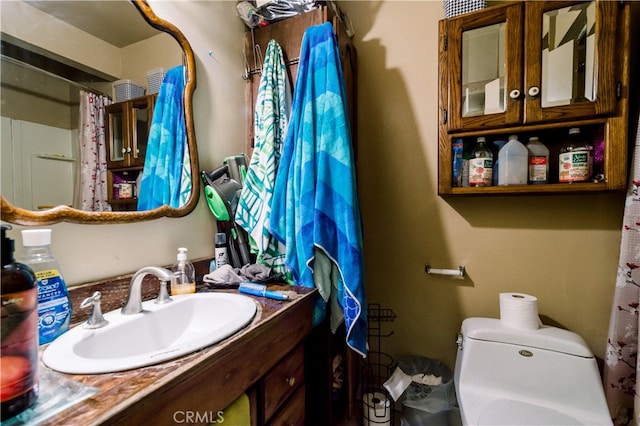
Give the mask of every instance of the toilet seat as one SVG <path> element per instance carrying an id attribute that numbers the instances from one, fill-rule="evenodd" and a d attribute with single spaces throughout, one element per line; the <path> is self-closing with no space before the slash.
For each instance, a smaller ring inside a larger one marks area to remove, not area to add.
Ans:
<path id="1" fill-rule="evenodd" d="M 485 425 L 502 425 L 506 426 L 525 425 L 533 425 L 540 426 L 547 425 L 551 426 L 564 425 L 581 425 L 583 423 L 572 417 L 561 413 L 552 409 L 520 401 L 503 399 L 499 399 L 486 406 L 481 412 L 478 420 L 478 424 Z"/>

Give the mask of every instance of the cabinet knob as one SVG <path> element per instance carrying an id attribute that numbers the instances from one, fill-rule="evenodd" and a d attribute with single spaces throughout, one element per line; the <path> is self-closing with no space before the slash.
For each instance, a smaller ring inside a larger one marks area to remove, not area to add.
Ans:
<path id="1" fill-rule="evenodd" d="M 122 152 L 123 154 L 126 153 L 126 148 L 122 148 Z"/>
<path id="2" fill-rule="evenodd" d="M 295 385 L 296 381 L 295 377 L 292 376 L 285 379 L 286 383 L 291 387 L 293 387 Z"/>
<path id="3" fill-rule="evenodd" d="M 127 153 L 133 152 L 132 151 L 131 147 L 128 147 L 127 149 Z"/>
<path id="4" fill-rule="evenodd" d="M 519 98 L 520 98 L 521 93 L 520 92 L 518 89 L 514 89 L 510 91 L 509 96 L 512 100 L 516 100 Z"/>
<path id="5" fill-rule="evenodd" d="M 533 86 L 528 89 L 528 94 L 530 97 L 534 97 L 538 96 L 539 92 L 540 92 L 538 87 L 534 86 Z"/>

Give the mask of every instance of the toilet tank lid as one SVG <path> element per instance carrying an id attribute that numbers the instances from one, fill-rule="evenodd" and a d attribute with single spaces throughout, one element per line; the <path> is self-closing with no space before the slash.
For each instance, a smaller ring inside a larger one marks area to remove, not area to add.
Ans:
<path id="1" fill-rule="evenodd" d="M 462 335 L 475 340 L 489 341 L 538 348 L 592 359 L 593 355 L 582 337 L 573 332 L 555 327 L 542 325 L 539 329 L 533 330 L 518 329 L 507 326 L 498 319 L 488 318 L 466 318 L 462 324 Z"/>

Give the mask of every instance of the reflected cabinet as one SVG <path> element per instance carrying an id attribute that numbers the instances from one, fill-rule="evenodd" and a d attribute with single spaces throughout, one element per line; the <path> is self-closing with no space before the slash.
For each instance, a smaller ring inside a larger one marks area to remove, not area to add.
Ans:
<path id="1" fill-rule="evenodd" d="M 439 21 L 439 195 L 508 194 L 562 192 L 583 192 L 626 189 L 626 181 L 630 87 L 630 26 L 632 13 L 636 8 L 631 2 L 593 1 L 553 1 L 513 2 Z M 538 138 L 550 151 L 546 162 L 548 178 L 543 185 L 499 185 L 495 180 L 483 187 L 469 187 L 464 179 L 468 160 L 478 138 L 484 138 L 492 153 L 494 173 L 499 166 L 499 151 L 512 134 L 525 145 L 530 138 Z M 580 182 L 559 183 L 559 155 L 569 137 L 570 128 L 580 128 L 582 136 L 589 145 L 589 180 Z"/>
<path id="2" fill-rule="evenodd" d="M 150 127 L 152 120 L 155 101 L 157 94 L 153 94 L 129 100 L 112 104 L 106 107 L 107 121 L 106 130 L 107 152 L 107 169 L 108 201 L 114 211 L 135 211 L 137 206 L 137 191 L 139 176 L 143 168 L 145 159 Z"/>

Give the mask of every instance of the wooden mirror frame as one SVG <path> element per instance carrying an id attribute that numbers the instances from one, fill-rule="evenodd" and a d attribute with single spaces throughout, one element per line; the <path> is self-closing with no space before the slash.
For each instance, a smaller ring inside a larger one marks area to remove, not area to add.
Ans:
<path id="1" fill-rule="evenodd" d="M 154 13 L 146 0 L 130 0 L 150 25 L 159 30 L 170 34 L 179 44 L 184 52 L 185 78 L 184 105 L 187 139 L 190 155 L 190 163 L 192 178 L 192 189 L 190 197 L 186 203 L 180 208 L 173 208 L 165 205 L 155 209 L 146 211 L 116 212 L 90 212 L 78 210 L 67 206 L 59 206 L 43 211 L 31 211 L 14 206 L 7 200 L 1 196 L 0 220 L 15 224 L 30 226 L 47 225 L 65 221 L 73 223 L 90 224 L 128 223 L 150 220 L 162 217 L 183 217 L 192 212 L 196 206 L 200 195 L 200 185 L 198 159 L 193 119 L 192 98 L 196 86 L 195 63 L 193 51 L 189 43 L 179 29 L 172 24 L 160 18 Z"/>

